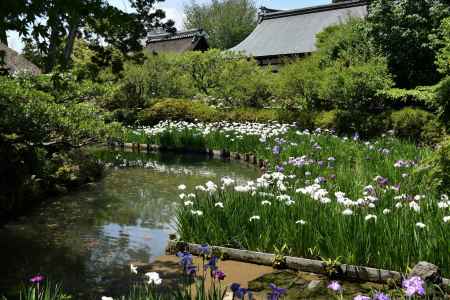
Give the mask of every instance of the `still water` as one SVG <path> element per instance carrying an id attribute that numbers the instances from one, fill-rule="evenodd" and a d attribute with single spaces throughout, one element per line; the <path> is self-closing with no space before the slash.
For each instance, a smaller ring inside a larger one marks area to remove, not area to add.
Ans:
<path id="1" fill-rule="evenodd" d="M 51 199 L 29 215 L 0 229 L 0 292 L 11 292 L 32 276 L 39 273 L 63 284 L 66 290 L 77 298 L 88 299 L 98 299 L 98 295 L 119 293 L 127 284 L 129 276 L 129 262 L 151 263 L 155 257 L 163 255 L 169 234 L 176 232 L 176 224 L 175 215 L 176 209 L 182 202 L 178 197 L 178 185 L 185 184 L 188 188 L 185 192 L 192 192 L 195 185 L 204 184 L 207 180 L 217 181 L 225 175 L 240 181 L 256 178 L 258 172 L 254 167 L 235 162 L 227 162 L 193 155 L 157 154 L 143 154 L 103 151 L 96 152 L 105 162 L 114 160 L 120 164 L 131 161 L 139 161 L 144 167 L 109 168 L 101 181 L 94 185 L 55 199 Z"/>

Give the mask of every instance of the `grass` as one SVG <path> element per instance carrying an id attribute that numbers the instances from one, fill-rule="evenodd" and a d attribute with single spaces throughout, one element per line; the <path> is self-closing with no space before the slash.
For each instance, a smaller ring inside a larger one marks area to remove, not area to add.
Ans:
<path id="1" fill-rule="evenodd" d="M 427 186 L 423 172 L 419 172 L 417 165 L 432 151 L 388 136 L 369 142 L 337 137 L 329 133 L 303 133 L 292 127 L 275 124 L 264 125 L 219 123 L 215 125 L 178 123 L 163 123 L 154 128 L 135 132 L 151 143 L 181 147 L 195 146 L 256 154 L 270 162 L 268 174 L 252 184 L 242 187 L 225 186 L 220 182 L 215 183 L 218 187 L 207 192 L 191 187 L 185 193 L 196 192 L 196 201 L 179 209 L 177 216 L 180 238 L 188 242 L 203 243 L 271 252 L 285 245 L 294 256 L 317 258 L 339 258 L 345 263 L 405 271 L 419 261 L 425 260 L 440 266 L 444 275 L 450 276 L 450 223 L 444 222 L 444 217 L 450 215 L 447 200 L 441 201 L 441 196 Z M 281 152 L 275 155 L 272 151 L 275 145 L 280 146 Z M 284 168 L 281 175 L 274 170 L 277 166 Z M 350 209 L 353 215 L 343 215 L 345 209 Z M 344 192 L 345 196 L 337 197 L 335 192 Z M 405 164 L 400 167 L 394 165 L 400 160 Z M 217 205 L 218 201 L 223 204 L 223 208 Z M 316 187 L 313 182 L 321 182 Z M 199 216 L 196 211 L 204 213 Z"/>

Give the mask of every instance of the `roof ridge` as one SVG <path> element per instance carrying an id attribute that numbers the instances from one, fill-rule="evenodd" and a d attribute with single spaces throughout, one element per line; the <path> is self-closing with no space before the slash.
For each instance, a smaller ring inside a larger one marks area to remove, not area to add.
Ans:
<path id="1" fill-rule="evenodd" d="M 201 34 L 205 32 L 203 29 L 199 28 L 200 29 L 193 29 L 182 31 L 178 31 L 174 33 L 166 33 L 156 34 L 152 35 L 147 38 L 147 44 L 151 42 L 156 42 L 170 40 L 175 40 L 180 39 L 191 38 L 200 33 Z"/>
<path id="2" fill-rule="evenodd" d="M 302 8 L 298 9 L 282 10 L 277 11 L 273 9 L 268 9 L 275 12 L 261 13 L 260 16 L 260 22 L 269 19 L 273 19 L 292 16 L 320 12 L 339 9 L 352 7 L 366 5 L 368 4 L 368 0 L 349 0 L 345 1 L 327 4 L 321 5 Z"/>

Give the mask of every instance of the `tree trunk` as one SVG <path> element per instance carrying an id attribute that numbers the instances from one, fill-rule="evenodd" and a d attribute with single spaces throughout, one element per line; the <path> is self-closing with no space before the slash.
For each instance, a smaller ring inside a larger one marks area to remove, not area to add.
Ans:
<path id="1" fill-rule="evenodd" d="M 76 23 L 71 24 L 69 29 L 69 33 L 64 51 L 64 60 L 63 64 L 66 69 L 68 67 L 70 62 L 70 58 L 72 54 L 77 31 L 78 29 L 78 22 L 74 22 Z"/>
<path id="2" fill-rule="evenodd" d="M 7 37 L 6 30 L 2 28 L 1 30 L 0 28 L 0 42 L 6 45 L 7 46 L 8 46 L 8 42 Z"/>
<path id="3" fill-rule="evenodd" d="M 49 45 L 48 53 L 45 65 L 45 73 L 50 73 L 53 69 L 55 65 L 58 45 L 58 32 L 56 28 L 56 26 L 52 26 L 51 29 L 51 34 L 50 38 Z"/>

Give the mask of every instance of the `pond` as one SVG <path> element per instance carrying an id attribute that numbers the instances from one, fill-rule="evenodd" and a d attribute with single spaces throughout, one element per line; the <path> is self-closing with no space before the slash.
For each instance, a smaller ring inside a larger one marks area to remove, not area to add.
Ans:
<path id="1" fill-rule="evenodd" d="M 113 295 L 120 292 L 128 283 L 130 262 L 151 263 L 154 258 L 163 255 L 169 234 L 176 232 L 176 224 L 175 215 L 177 206 L 182 203 L 178 196 L 178 186 L 184 184 L 191 187 L 196 185 L 203 184 L 209 180 L 218 181 L 221 177 L 228 176 L 239 181 L 255 178 L 259 172 L 255 167 L 236 162 L 227 162 L 195 155 L 157 154 L 143 154 L 97 150 L 97 154 L 104 160 L 114 160 L 123 163 L 137 162 L 141 166 L 109 168 L 101 181 L 75 192 L 47 201 L 30 215 L 0 229 L 0 291 L 13 291 L 30 277 L 39 273 L 63 284 L 66 290 L 78 298 L 89 299 L 98 299 L 98 295 L 104 294 Z"/>

